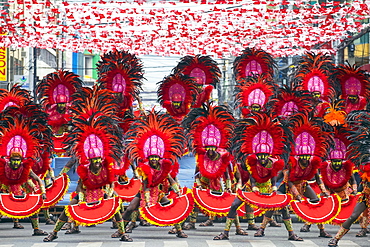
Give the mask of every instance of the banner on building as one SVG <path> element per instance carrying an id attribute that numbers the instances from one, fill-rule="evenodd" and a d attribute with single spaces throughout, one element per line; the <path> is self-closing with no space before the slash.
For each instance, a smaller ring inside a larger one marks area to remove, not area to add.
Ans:
<path id="1" fill-rule="evenodd" d="M 0 81 L 7 81 L 7 48 L 5 47 L 0 47 Z"/>

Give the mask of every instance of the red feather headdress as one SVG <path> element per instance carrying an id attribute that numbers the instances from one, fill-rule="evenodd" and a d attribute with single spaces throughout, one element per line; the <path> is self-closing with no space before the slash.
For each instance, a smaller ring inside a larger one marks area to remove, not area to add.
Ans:
<path id="1" fill-rule="evenodd" d="M 310 155 L 320 157 L 326 157 L 327 151 L 329 148 L 329 144 L 328 140 L 324 136 L 325 133 L 320 126 L 319 123 L 314 121 L 304 114 L 296 114 L 290 118 L 291 120 L 291 130 L 293 134 L 294 138 L 294 148 L 292 148 L 292 155 Z"/>
<path id="2" fill-rule="evenodd" d="M 348 158 L 348 148 L 351 142 L 349 139 L 350 134 L 349 133 L 349 129 L 345 127 L 336 127 L 334 130 L 334 147 L 330 149 L 328 157 L 328 159 L 338 159 L 347 160 Z"/>
<path id="3" fill-rule="evenodd" d="M 77 118 L 72 118 L 72 123 L 73 127 L 66 141 L 71 153 L 77 156 L 79 160 L 79 164 L 84 164 L 88 163 L 88 160 L 93 158 L 100 157 L 109 161 L 108 163 L 120 163 L 122 156 L 122 140 L 116 127 L 117 125 L 111 117 L 101 114 L 101 112 L 96 112 L 91 115 L 89 119 Z"/>
<path id="4" fill-rule="evenodd" d="M 254 115 L 246 119 L 242 120 L 236 125 L 235 136 L 233 140 L 233 148 L 234 154 L 237 159 L 242 161 L 246 159 L 247 156 L 251 154 L 266 153 L 270 155 L 274 158 L 280 158 L 286 151 L 285 149 L 287 145 L 288 139 L 286 132 L 282 124 L 273 120 L 270 116 L 264 113 L 255 113 Z"/>
<path id="5" fill-rule="evenodd" d="M 31 125 L 29 121 L 26 121 L 19 118 L 7 116 L 3 116 L 3 117 L 0 121 L 0 131 L 2 135 L 0 139 L 0 179 L 3 183 L 7 185 L 16 184 L 21 184 L 26 182 L 28 178 L 31 169 L 34 162 L 33 159 L 35 156 L 38 143 L 38 138 L 37 140 L 38 132 L 37 125 Z M 5 162 L 3 158 L 9 159 L 13 153 L 18 153 L 23 159 L 22 166 L 15 171 L 11 170 L 5 166 Z M 7 168 L 8 172 L 12 172 L 17 173 L 21 172 L 20 177 L 15 181 L 7 178 L 6 173 Z"/>
<path id="6" fill-rule="evenodd" d="M 275 85 L 273 82 L 266 79 L 261 76 L 257 78 L 252 78 L 244 79 L 246 78 L 240 79 L 241 83 L 235 87 L 236 94 L 235 99 L 235 104 L 237 108 L 243 108 L 248 107 L 254 104 L 258 104 L 263 108 L 269 100 L 274 94 L 275 90 Z"/>
<path id="7" fill-rule="evenodd" d="M 120 95 L 120 104 L 125 110 L 131 107 L 134 100 L 138 98 L 141 89 L 142 81 L 144 78 L 143 73 L 144 75 L 143 66 L 141 60 L 134 55 L 124 51 L 119 51 L 115 50 L 104 54 L 101 58 L 97 65 L 99 75 L 98 82 L 102 87 L 108 89 L 112 91 L 116 94 Z"/>
<path id="8" fill-rule="evenodd" d="M 211 85 L 215 87 L 220 81 L 221 73 L 216 61 L 209 56 L 195 55 L 197 56 L 187 56 L 183 57 L 176 67 L 172 70 L 174 74 L 181 73 L 188 76 L 195 78 L 197 84 L 202 85 Z"/>
<path id="9" fill-rule="evenodd" d="M 110 117 L 117 121 L 119 120 L 116 115 L 118 110 L 118 105 L 115 98 L 112 94 L 110 90 L 105 89 L 101 89 L 97 84 L 92 88 L 86 87 L 82 87 L 79 91 L 75 93 L 71 96 L 72 100 L 71 110 L 73 115 L 78 118 L 82 118 L 87 120 L 95 113 L 100 112 L 100 114 Z"/>
<path id="10" fill-rule="evenodd" d="M 206 105 L 202 108 L 193 109 L 184 120 L 183 123 L 189 130 L 190 143 L 193 149 L 203 148 L 206 146 L 214 146 L 226 149 L 230 147 L 231 143 L 231 139 L 233 135 L 233 131 L 235 120 L 233 116 L 229 110 L 224 106 L 218 106 Z"/>
<path id="11" fill-rule="evenodd" d="M 38 100 L 42 103 L 46 110 L 53 105 L 59 103 L 67 103 L 67 104 L 71 102 L 71 95 L 81 88 L 83 83 L 77 74 L 75 74 L 72 72 L 61 70 L 56 71 L 45 76 L 41 82 L 37 85 L 36 92 Z"/>
<path id="12" fill-rule="evenodd" d="M 258 76 L 263 75 L 263 77 L 273 77 L 274 71 L 276 67 L 276 63 L 273 58 L 270 54 L 264 51 L 253 48 L 246 48 L 241 55 L 235 58 L 233 66 L 233 72 L 237 83 L 240 83 L 240 79 L 252 76 Z"/>
<path id="13" fill-rule="evenodd" d="M 362 70 L 355 65 L 351 66 L 352 65 L 339 65 L 337 68 L 336 76 L 340 83 L 341 87 L 342 94 L 342 98 L 346 100 L 349 95 L 356 95 L 365 97 L 369 97 L 370 91 L 370 77 L 366 73 L 366 71 Z"/>
<path id="14" fill-rule="evenodd" d="M 335 172 L 329 167 L 329 162 L 325 162 L 321 164 L 321 173 L 322 179 L 327 186 L 333 189 L 341 188 L 346 184 L 347 184 L 352 174 L 353 169 L 354 165 L 351 160 L 348 159 L 348 148 L 351 142 L 349 139 L 349 129 L 342 127 L 336 127 L 334 130 L 334 143 L 333 147 L 329 150 L 329 154 L 327 158 L 329 160 L 339 159 L 342 160 L 343 164 L 342 168 L 339 171 Z"/>
<path id="15" fill-rule="evenodd" d="M 136 120 L 131 126 L 127 133 L 127 143 L 126 152 L 130 160 L 138 163 L 138 171 L 143 177 L 148 179 L 148 186 L 151 187 L 163 182 L 167 178 L 170 173 L 174 178 L 177 174 L 177 159 L 183 155 L 186 141 L 183 128 L 171 117 L 166 114 L 161 114 L 153 110 L 144 117 Z M 154 170 L 148 163 L 148 157 L 152 155 L 156 155 L 160 157 L 160 170 Z"/>
<path id="16" fill-rule="evenodd" d="M 198 92 L 193 78 L 182 74 L 172 74 L 169 76 L 165 77 L 163 81 L 159 82 L 159 87 L 157 92 L 158 96 L 158 100 L 162 107 L 166 108 L 169 114 L 174 117 L 182 117 L 186 115 L 190 110 L 190 108 L 194 102 L 194 97 Z M 180 108 L 174 108 L 173 102 L 181 102 Z"/>
<path id="17" fill-rule="evenodd" d="M 183 155 L 184 149 L 184 145 L 186 141 L 183 128 L 179 126 L 177 122 L 173 118 L 166 114 L 161 114 L 152 110 L 148 115 L 143 118 L 137 119 L 132 124 L 126 135 L 126 139 L 127 143 L 126 152 L 129 156 L 130 160 L 134 160 L 138 162 L 146 160 L 151 155 L 157 155 L 164 159 L 170 160 L 174 162 Z"/>
<path id="18" fill-rule="evenodd" d="M 280 88 L 278 93 L 274 102 L 273 109 L 272 111 L 275 116 L 279 116 L 285 118 L 290 117 L 290 116 L 300 112 L 305 113 L 312 111 L 311 100 L 311 95 L 306 91 L 295 89 L 286 85 Z"/>
<path id="19" fill-rule="evenodd" d="M 333 95 L 334 87 L 332 76 L 332 72 L 334 69 L 334 64 L 333 64 L 330 56 L 320 53 L 316 55 L 313 53 L 306 53 L 302 58 L 302 60 L 299 64 L 298 69 L 295 75 L 295 79 L 297 84 L 303 86 L 304 90 L 312 92 L 320 92 L 322 99 L 327 100 L 328 95 Z"/>
<path id="20" fill-rule="evenodd" d="M 35 156 L 35 152 L 38 147 L 39 142 L 40 138 L 39 126 L 32 121 L 29 121 L 21 116 L 17 115 L 12 116 L 8 115 L 2 117 L 0 127 L 1 136 L 0 155 L 2 157 L 9 157 L 12 150 L 17 149 L 20 153 L 23 158 L 32 158 Z"/>
<path id="21" fill-rule="evenodd" d="M 26 103 L 31 101 L 31 97 L 30 92 L 26 90 L 21 88 L 20 85 L 14 85 L 9 91 L 5 89 L 0 89 L 0 112 L 6 109 L 7 107 L 15 105 L 16 106 L 20 106 L 26 104 Z"/>

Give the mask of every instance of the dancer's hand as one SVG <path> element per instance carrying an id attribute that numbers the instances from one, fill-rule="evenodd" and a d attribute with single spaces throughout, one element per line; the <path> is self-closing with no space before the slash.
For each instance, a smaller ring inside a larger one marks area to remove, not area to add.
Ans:
<path id="1" fill-rule="evenodd" d="M 329 193 L 325 191 L 326 192 L 322 192 L 321 195 L 321 196 L 325 197 L 329 197 L 331 195 Z"/>
<path id="2" fill-rule="evenodd" d="M 302 199 L 300 195 L 296 195 L 295 199 L 299 201 L 300 203 L 302 200 Z"/>
<path id="3" fill-rule="evenodd" d="M 252 186 L 252 191 L 255 192 L 259 192 L 259 188 L 255 186 L 253 188 Z"/>

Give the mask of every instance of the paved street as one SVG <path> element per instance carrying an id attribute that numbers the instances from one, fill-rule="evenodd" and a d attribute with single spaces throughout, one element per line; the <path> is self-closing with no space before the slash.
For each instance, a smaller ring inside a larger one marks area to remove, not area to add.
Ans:
<path id="1" fill-rule="evenodd" d="M 265 232 L 266 236 L 262 238 L 257 238 L 253 237 L 254 231 L 249 231 L 249 236 L 234 236 L 235 228 L 232 228 L 229 241 L 216 241 L 212 240 L 214 236 L 218 235 L 223 229 L 224 223 L 217 223 L 212 227 L 199 227 L 195 230 L 186 231 L 190 238 L 185 239 L 180 239 L 167 233 L 170 227 L 164 227 L 164 228 L 152 226 L 148 227 L 137 227 L 130 235 L 135 241 L 131 243 L 121 242 L 117 239 L 109 238 L 114 231 L 110 229 L 111 223 L 107 222 L 96 227 L 81 227 L 81 233 L 76 235 L 66 235 L 63 230 L 58 234 L 59 238 L 51 243 L 42 243 L 42 236 L 31 236 L 32 232 L 31 224 L 27 222 L 22 222 L 26 229 L 18 230 L 12 229 L 12 222 L 2 220 L 0 224 L 0 247 L 13 247 L 17 246 L 26 247 L 101 247 L 186 247 L 270 247 L 306 247 L 327 246 L 328 239 L 318 238 L 318 228 L 312 225 L 310 233 L 298 233 L 299 229 L 303 223 L 294 223 L 294 228 L 301 237 L 304 238 L 304 242 L 293 242 L 287 240 L 287 233 L 284 227 L 277 228 L 267 227 Z M 355 235 L 359 229 L 359 225 L 355 224 L 350 232 L 340 242 L 339 246 L 356 247 L 366 247 L 370 246 L 370 237 L 358 238 Z M 43 223 L 40 223 L 40 228 L 49 232 L 54 226 L 47 226 Z M 338 227 L 329 225 L 327 228 L 332 235 L 337 231 Z M 246 227 L 246 222 L 241 224 Z"/>

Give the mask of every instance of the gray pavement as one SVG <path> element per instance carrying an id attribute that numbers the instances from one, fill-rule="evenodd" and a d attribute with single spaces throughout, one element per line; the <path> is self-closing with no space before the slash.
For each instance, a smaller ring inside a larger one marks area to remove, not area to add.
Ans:
<path id="1" fill-rule="evenodd" d="M 111 221 L 94 227 L 81 227 L 81 234 L 67 235 L 62 231 L 57 235 L 60 237 L 51 243 L 44 243 L 41 236 L 32 236 L 32 228 L 30 223 L 25 221 L 21 222 L 26 229 L 12 229 L 13 225 L 11 221 L 5 219 L 0 224 L 0 247 L 13 247 L 17 246 L 24 247 L 62 247 L 66 246 L 71 247 L 154 247 L 247 247 L 306 247 L 327 246 L 328 239 L 318 238 L 319 232 L 316 226 L 312 226 L 310 232 L 304 233 L 298 232 L 303 223 L 294 223 L 293 226 L 299 236 L 305 239 L 303 242 L 295 242 L 287 240 L 287 233 L 284 227 L 267 227 L 265 232 L 266 236 L 261 238 L 253 237 L 254 231 L 249 231 L 249 236 L 236 236 L 234 226 L 230 232 L 230 240 L 214 241 L 213 237 L 217 235 L 223 231 L 224 223 L 222 222 L 215 223 L 214 227 L 199 227 L 195 230 L 185 231 L 190 236 L 185 239 L 178 238 L 174 235 L 167 234 L 171 227 L 157 227 L 153 226 L 145 227 L 140 226 L 133 231 L 130 235 L 135 241 L 131 243 L 121 242 L 117 239 L 110 238 L 110 236 L 115 230 L 110 229 Z M 354 224 L 350 232 L 339 242 L 339 246 L 354 247 L 366 247 L 370 246 L 370 237 L 359 238 L 354 236 L 360 228 L 358 224 Z M 328 232 L 334 235 L 338 229 L 338 226 L 326 225 Z M 49 232 L 52 231 L 53 227 L 40 222 L 40 228 Z M 247 227 L 246 223 L 242 222 L 242 226 Z"/>

